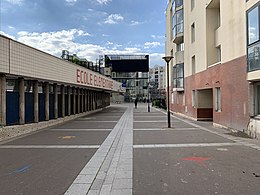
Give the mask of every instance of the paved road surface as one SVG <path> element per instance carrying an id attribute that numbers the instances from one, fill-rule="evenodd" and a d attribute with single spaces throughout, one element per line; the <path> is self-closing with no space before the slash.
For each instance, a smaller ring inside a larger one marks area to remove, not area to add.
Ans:
<path id="1" fill-rule="evenodd" d="M 0 144 L 0 194 L 6 195 L 70 194 L 76 195 L 87 194 L 117 194 L 121 195 L 128 194 L 140 195 L 183 194 L 198 194 L 255 195 L 260 194 L 260 141 L 242 137 L 233 136 L 226 130 L 213 127 L 211 123 L 193 121 L 174 115 L 172 117 L 172 128 L 168 130 L 165 112 L 154 108 L 148 113 L 146 104 L 139 104 L 136 110 L 132 104 L 113 105 L 99 113 L 86 116 L 82 118 L 7 142 Z"/>

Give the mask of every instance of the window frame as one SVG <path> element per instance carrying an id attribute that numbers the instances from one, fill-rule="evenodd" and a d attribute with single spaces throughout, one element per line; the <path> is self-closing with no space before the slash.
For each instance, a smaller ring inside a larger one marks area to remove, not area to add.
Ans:
<path id="1" fill-rule="evenodd" d="M 251 8 L 246 11 L 246 36 L 247 36 L 246 40 L 247 50 L 246 49 L 247 55 L 247 72 L 251 72 L 253 71 L 260 70 L 260 66 L 256 68 L 251 68 L 250 64 L 249 63 L 249 49 L 253 49 L 251 48 L 255 47 L 260 44 L 260 2 L 257 2 L 256 4 L 251 7 Z M 249 43 L 249 13 L 255 9 L 256 8 L 258 8 L 258 40 L 255 41 L 251 43 Z"/>
<path id="2" fill-rule="evenodd" d="M 221 112 L 222 110 L 222 92 L 221 87 L 215 87 L 215 104 L 214 108 L 215 106 L 215 111 L 217 112 Z"/>

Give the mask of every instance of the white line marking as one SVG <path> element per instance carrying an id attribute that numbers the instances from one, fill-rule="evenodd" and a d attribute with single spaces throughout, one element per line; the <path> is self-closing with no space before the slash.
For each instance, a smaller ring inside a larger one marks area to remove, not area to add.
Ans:
<path id="1" fill-rule="evenodd" d="M 91 123 L 89 122 L 98 123 L 109 123 L 109 122 L 113 123 L 117 123 L 119 121 L 96 121 L 82 120 L 75 120 L 75 122 L 86 122 Z"/>
<path id="2" fill-rule="evenodd" d="M 97 149 L 101 146 L 99 145 L 2 145 L 1 144 L 0 149 L 82 149 Z"/>
<path id="3" fill-rule="evenodd" d="M 113 129 L 49 129 L 51 130 L 47 130 L 50 131 L 110 131 Z"/>
<path id="4" fill-rule="evenodd" d="M 165 118 L 165 116 L 164 115 L 152 116 L 144 116 L 140 115 L 142 116 L 134 116 L 134 118 L 140 118 L 144 117 L 142 118 L 146 117 L 150 118 L 154 117 Z"/>
<path id="5" fill-rule="evenodd" d="M 164 120 L 156 121 L 138 121 L 134 120 L 134 122 L 147 123 L 149 123 L 154 122 L 152 123 L 164 122 L 164 123 L 168 121 Z"/>
<path id="6" fill-rule="evenodd" d="M 180 148 L 185 147 L 183 148 L 188 147 L 207 147 L 211 146 L 215 147 L 218 146 L 216 147 L 223 146 L 233 146 L 242 145 L 238 143 L 191 143 L 189 144 L 155 144 L 139 145 L 134 145 L 133 148 Z"/>
<path id="7" fill-rule="evenodd" d="M 196 130 L 201 130 L 198 128 L 193 127 L 195 128 L 177 128 L 175 129 L 171 128 L 173 129 L 161 128 L 163 129 L 155 128 L 148 128 L 138 129 L 134 129 L 134 131 L 185 131 Z"/>
<path id="8" fill-rule="evenodd" d="M 167 129 L 165 129 L 151 128 L 147 129 L 134 129 L 134 131 L 163 131 Z"/>

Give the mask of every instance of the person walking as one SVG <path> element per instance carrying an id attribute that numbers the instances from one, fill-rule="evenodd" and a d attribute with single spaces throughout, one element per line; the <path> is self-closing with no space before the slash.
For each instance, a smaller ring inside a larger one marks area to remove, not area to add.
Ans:
<path id="1" fill-rule="evenodd" d="M 137 108 L 138 98 L 136 98 L 135 101 L 135 108 Z"/>

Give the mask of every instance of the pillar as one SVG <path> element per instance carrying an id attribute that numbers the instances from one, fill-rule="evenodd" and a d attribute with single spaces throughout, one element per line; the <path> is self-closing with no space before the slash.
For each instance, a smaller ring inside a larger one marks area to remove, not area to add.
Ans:
<path id="1" fill-rule="evenodd" d="M 37 123 L 39 122 L 39 102 L 38 87 L 38 81 L 34 81 L 33 83 L 33 87 L 34 103 L 34 122 Z"/>
<path id="2" fill-rule="evenodd" d="M 81 107 L 81 111 L 83 114 L 84 110 L 84 97 L 85 93 L 84 95 L 84 90 L 82 87 L 81 92 L 81 102 L 82 102 Z"/>
<path id="3" fill-rule="evenodd" d="M 54 118 L 57 119 L 58 117 L 58 88 L 57 84 L 53 84 L 54 99 Z"/>
<path id="4" fill-rule="evenodd" d="M 18 79 L 19 95 L 19 124 L 25 124 L 25 93 L 24 78 L 20 78 Z"/>
<path id="5" fill-rule="evenodd" d="M 90 109 L 92 112 L 93 108 L 93 93 L 94 92 L 90 91 Z"/>
<path id="6" fill-rule="evenodd" d="M 68 108 L 68 116 L 72 115 L 71 114 L 71 90 L 70 86 L 67 86 L 67 90 L 68 100 L 68 106 L 67 104 Z"/>
<path id="7" fill-rule="evenodd" d="M 6 126 L 6 76 L 4 74 L 0 74 L 0 126 Z"/>
<path id="8" fill-rule="evenodd" d="M 78 113 L 81 113 L 81 101 L 80 103 L 81 97 L 81 90 L 82 89 L 78 88 L 77 89 L 78 98 L 77 96 L 78 100 Z"/>
<path id="9" fill-rule="evenodd" d="M 72 92 L 73 90 L 73 113 L 75 116 L 76 112 L 76 89 L 74 86 Z"/>
<path id="10" fill-rule="evenodd" d="M 85 112 L 87 112 L 88 111 L 87 106 L 87 89 L 84 89 L 84 93 L 85 101 L 84 107 L 85 105 Z"/>
<path id="11" fill-rule="evenodd" d="M 44 85 L 44 89 L 45 99 L 45 120 L 48 121 L 49 119 L 49 84 L 47 81 Z"/>
<path id="12" fill-rule="evenodd" d="M 90 100 L 89 95 L 89 90 L 87 90 L 87 111 L 90 111 L 89 106 L 89 98 Z"/>
<path id="13" fill-rule="evenodd" d="M 64 119 L 65 115 L 65 86 L 63 85 L 61 85 L 61 103 L 62 107 L 61 105 L 62 111 L 62 116 Z"/>

